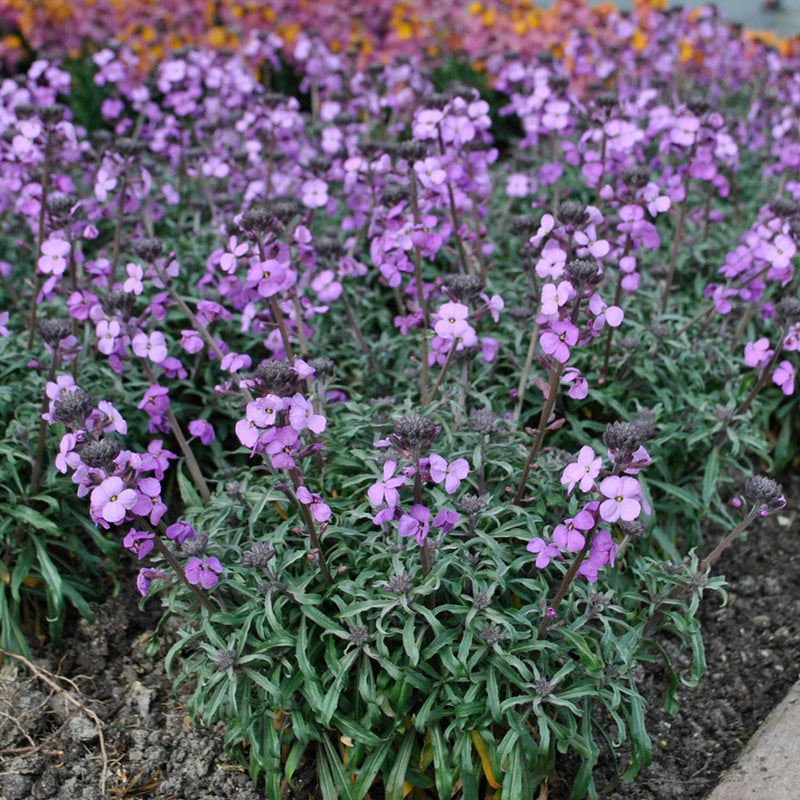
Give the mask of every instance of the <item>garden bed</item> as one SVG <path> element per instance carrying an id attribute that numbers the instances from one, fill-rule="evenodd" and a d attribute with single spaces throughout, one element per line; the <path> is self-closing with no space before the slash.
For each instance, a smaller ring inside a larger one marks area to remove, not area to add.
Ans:
<path id="1" fill-rule="evenodd" d="M 723 555 L 718 568 L 729 580 L 728 602 L 724 606 L 715 594 L 705 598 L 699 615 L 706 637 L 708 671 L 696 689 L 680 688 L 681 709 L 674 719 L 663 712 L 664 671 L 654 668 L 642 674 L 642 689 L 651 704 L 646 723 L 654 741 L 653 762 L 634 783 L 638 800 L 699 800 L 707 796 L 762 721 L 800 676 L 800 594 L 800 557 L 796 545 L 798 522 L 796 491 L 788 491 L 790 506 L 761 523 L 742 544 Z M 223 724 L 206 731 L 192 726 L 164 671 L 163 658 L 169 644 L 169 629 L 156 638 L 157 608 L 153 602 L 142 615 L 128 581 L 122 595 L 97 606 L 97 623 L 80 622 L 59 650 L 35 659 L 37 667 L 52 674 L 103 721 L 108 797 L 185 798 L 254 800 L 264 796 L 239 764 L 225 755 Z M 3 800 L 93 800 L 98 797 L 103 760 L 94 721 L 72 706 L 65 715 L 63 697 L 9 658 L 0 678 L 0 696 L 2 761 L 0 784 Z M 298 773 L 294 793 L 287 789 L 286 800 L 318 798 L 312 764 Z M 557 774 L 549 783 L 549 800 L 567 798 L 569 781 Z M 631 784 L 625 784 L 608 794 L 609 800 L 630 798 Z M 601 763 L 598 785 L 614 774 L 608 761 Z M 79 693 L 62 679 L 71 678 Z M 564 776 L 570 775 L 568 766 L 560 766 Z"/>

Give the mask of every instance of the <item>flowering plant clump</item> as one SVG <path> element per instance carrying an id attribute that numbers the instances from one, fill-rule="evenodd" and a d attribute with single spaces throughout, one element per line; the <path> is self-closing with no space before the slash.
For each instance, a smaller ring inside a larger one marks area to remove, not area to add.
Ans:
<path id="1" fill-rule="evenodd" d="M 710 570 L 753 520 L 784 507 L 782 488 L 769 476 L 793 462 L 797 412 L 794 384 L 800 313 L 794 262 L 800 234 L 796 56 L 764 45 L 713 14 L 586 12 L 562 2 L 560 14 L 588 25 L 564 34 L 557 51 L 501 48 L 503 37 L 474 38 L 493 75 L 492 91 L 440 79 L 420 53 L 362 65 L 319 35 L 253 32 L 228 50 L 191 46 L 150 63 L 132 47 L 102 47 L 92 56 L 90 82 L 80 90 L 57 58 L 39 58 L 15 80 L 3 81 L 0 159 L 3 252 L 0 345 L 24 379 L 1 390 L 15 420 L 2 442 L 14 463 L 3 473 L 10 511 L 0 527 L 4 647 L 24 643 L 21 587 L 39 569 L 56 620 L 66 599 L 87 611 L 64 561 L 49 554 L 82 538 L 58 530 L 59 499 L 93 544 L 72 552 L 95 565 L 123 550 L 142 597 L 156 597 L 181 623 L 166 668 L 192 691 L 191 712 L 200 722 L 226 721 L 228 743 L 275 800 L 304 764 L 315 764 L 323 798 L 364 798 L 379 785 L 385 797 L 529 798 L 567 768 L 572 798 L 596 797 L 595 765 L 629 746 L 630 759 L 614 780 L 631 780 L 651 757 L 637 675 L 643 663 L 667 661 L 667 708 L 675 710 L 677 677 L 659 638 L 667 634 L 694 657 L 683 682 L 696 682 L 705 667 L 696 610 L 704 592 L 724 585 Z M 278 93 L 269 85 L 290 49 L 297 93 Z M 92 131 L 79 124 L 78 111 L 90 101 L 99 109 Z"/>

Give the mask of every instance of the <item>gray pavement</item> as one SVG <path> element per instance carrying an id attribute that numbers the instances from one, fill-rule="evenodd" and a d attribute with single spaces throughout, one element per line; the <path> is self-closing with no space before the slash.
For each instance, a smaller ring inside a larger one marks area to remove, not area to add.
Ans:
<path id="1" fill-rule="evenodd" d="M 800 682 L 790 690 L 786 698 L 773 710 L 754 735 L 737 761 L 725 775 L 707 800 L 798 800 L 800 796 Z"/>
<path id="2" fill-rule="evenodd" d="M 781 11 L 769 12 L 764 10 L 764 0 L 717 0 L 716 5 L 723 17 L 733 22 L 740 22 L 751 28 L 757 29 L 772 30 L 781 35 L 790 36 L 800 32 L 800 0 L 779 0 Z M 670 0 L 670 5 L 681 5 L 687 8 L 696 8 L 708 4 L 708 0 Z M 632 10 L 634 0 L 614 0 L 614 5 L 623 10 Z M 545 0 L 542 5 L 549 6 L 553 2 Z M 800 798 L 800 789 L 796 797 Z"/>

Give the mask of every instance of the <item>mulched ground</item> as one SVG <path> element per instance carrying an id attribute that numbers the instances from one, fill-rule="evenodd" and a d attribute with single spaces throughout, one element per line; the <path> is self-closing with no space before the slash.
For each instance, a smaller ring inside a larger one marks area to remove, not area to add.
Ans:
<path id="1" fill-rule="evenodd" d="M 209 732 L 193 728 L 161 665 L 165 645 L 159 642 L 159 654 L 149 655 L 156 610 L 140 612 L 131 586 L 120 597 L 100 605 L 96 624 L 80 623 L 58 651 L 34 659 L 37 675 L 9 658 L 0 671 L 0 800 L 87 800 L 149 798 L 156 800 L 256 800 L 263 797 L 239 765 L 224 756 L 222 725 Z M 800 675 L 800 518 L 795 487 L 793 506 L 762 522 L 747 540 L 727 552 L 717 566 L 730 582 L 727 606 L 711 594 L 700 614 L 706 634 L 708 672 L 696 689 L 680 689 L 681 711 L 673 719 L 662 713 L 663 675 L 657 668 L 642 674 L 642 685 L 651 702 L 647 725 L 654 742 L 654 761 L 633 786 L 621 786 L 607 796 L 611 800 L 656 800 L 700 800 L 706 796 L 758 726 Z M 284 800 L 307 800 L 317 795 L 309 772 L 295 791 Z M 569 764 L 549 784 L 549 799 L 556 800 L 565 792 Z M 106 789 L 100 789 L 104 772 Z"/>

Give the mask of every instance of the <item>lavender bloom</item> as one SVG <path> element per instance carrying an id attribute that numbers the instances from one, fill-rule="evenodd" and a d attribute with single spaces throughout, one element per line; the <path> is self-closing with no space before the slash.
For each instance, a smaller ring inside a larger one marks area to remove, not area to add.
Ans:
<path id="1" fill-rule="evenodd" d="M 413 537 L 421 548 L 423 546 L 429 530 L 429 522 L 431 514 L 430 510 L 426 507 L 419 504 L 415 504 L 411 508 L 409 513 L 402 515 L 398 523 L 398 531 L 402 537 Z"/>
<path id="2" fill-rule="evenodd" d="M 137 501 L 137 492 L 131 488 L 126 488 L 121 478 L 115 476 L 106 479 L 97 487 L 93 491 L 91 495 L 91 504 L 92 512 L 101 518 L 105 523 L 118 524 L 125 518 L 127 511 L 133 508 Z"/>
<path id="3" fill-rule="evenodd" d="M 210 589 L 217 585 L 219 581 L 219 577 L 223 572 L 223 568 L 219 560 L 215 557 L 210 557 L 204 560 L 194 557 L 189 559 L 185 568 L 185 575 L 188 582 L 194 585 L 200 584 L 205 589 Z"/>

